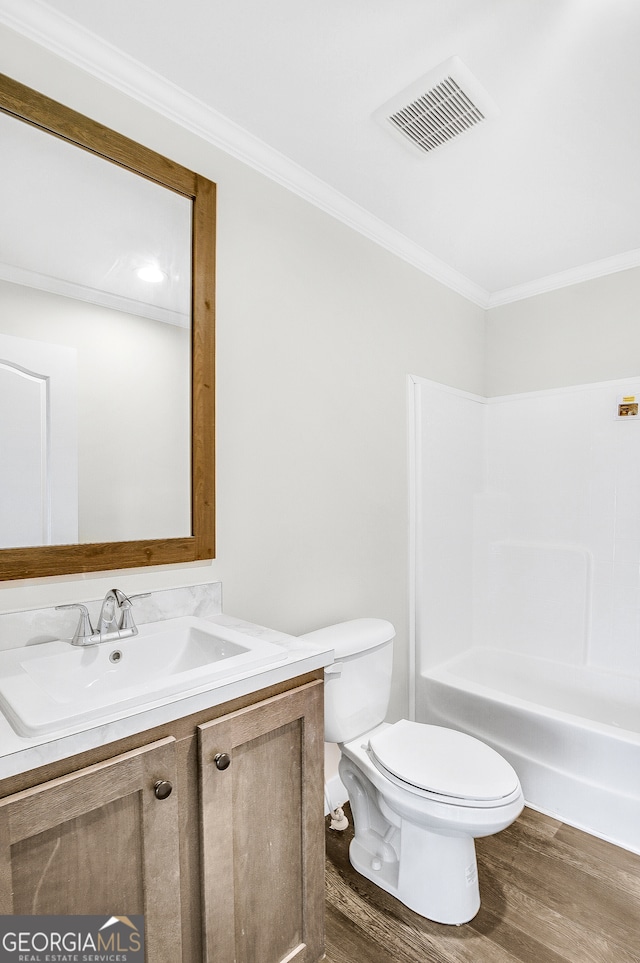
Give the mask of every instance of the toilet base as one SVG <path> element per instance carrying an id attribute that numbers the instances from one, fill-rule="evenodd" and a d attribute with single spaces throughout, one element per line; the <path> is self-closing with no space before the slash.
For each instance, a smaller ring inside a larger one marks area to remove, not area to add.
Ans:
<path id="1" fill-rule="evenodd" d="M 461 925 L 470 921 L 479 911 L 480 899 L 475 848 L 475 837 L 491 835 L 509 826 L 523 810 L 524 802 L 520 788 L 504 805 L 496 807 L 471 807 L 445 804 L 414 794 L 388 780 L 369 760 L 366 742 L 355 741 L 341 746 L 339 773 L 348 794 L 353 817 L 354 837 L 349 850 L 350 863 L 359 873 L 394 896 L 415 912 L 433 921 L 451 925 Z"/>
<path id="2" fill-rule="evenodd" d="M 422 916 L 436 922 L 452 925 L 461 925 L 473 919 L 480 907 L 480 898 L 474 840 L 468 837 L 440 835 L 403 821 L 397 833 L 402 852 L 402 860 L 395 858 L 387 851 L 382 838 L 375 832 L 370 830 L 360 833 L 354 817 L 355 836 L 350 845 L 349 858 L 352 866 L 362 875 L 398 899 L 405 905 Z"/>

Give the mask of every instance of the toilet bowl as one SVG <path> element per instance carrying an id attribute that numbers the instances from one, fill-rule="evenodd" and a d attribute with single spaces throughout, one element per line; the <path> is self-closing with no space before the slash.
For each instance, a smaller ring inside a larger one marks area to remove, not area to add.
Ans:
<path id="1" fill-rule="evenodd" d="M 449 729 L 402 721 L 392 726 L 384 725 L 341 747 L 340 776 L 348 793 L 353 815 L 355 835 L 350 847 L 350 860 L 355 869 L 421 915 L 438 922 L 459 925 L 472 919 L 481 907 L 474 839 L 499 832 L 511 824 L 522 811 L 524 803 L 517 775 L 505 759 L 477 739 Z M 417 742 L 416 771 L 410 763 L 403 768 L 404 779 L 397 775 L 397 766 L 385 755 L 385 762 L 394 765 L 395 773 L 380 760 L 380 741 L 395 745 L 396 739 L 404 746 L 404 763 L 408 763 L 414 738 Z M 422 779 L 427 758 L 438 768 Z M 422 758 L 418 752 L 430 743 L 433 752 Z M 465 786 L 465 767 L 470 764 L 473 773 Z M 482 777 L 482 763 L 487 763 L 487 776 Z"/>
<path id="2" fill-rule="evenodd" d="M 403 720 L 392 724 L 384 723 L 390 693 L 393 626 L 384 620 L 359 619 L 322 629 L 302 637 L 333 645 L 335 662 L 325 670 L 325 739 L 340 744 L 339 774 L 348 793 L 353 817 L 354 835 L 348 854 L 353 868 L 419 914 L 436 922 L 459 925 L 472 919 L 479 909 L 480 900 L 474 838 L 495 834 L 513 823 L 525 805 L 517 773 L 503 757 L 478 739 L 456 730 Z"/>

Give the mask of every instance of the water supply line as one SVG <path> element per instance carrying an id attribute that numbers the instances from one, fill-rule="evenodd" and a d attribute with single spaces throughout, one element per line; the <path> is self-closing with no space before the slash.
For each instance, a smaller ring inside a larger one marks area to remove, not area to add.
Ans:
<path id="1" fill-rule="evenodd" d="M 324 793 L 326 806 L 329 811 L 329 814 L 331 818 L 330 829 L 341 831 L 343 831 L 348 828 L 349 822 L 341 806 L 332 809 L 328 787 L 325 783 L 325 788 Z"/>

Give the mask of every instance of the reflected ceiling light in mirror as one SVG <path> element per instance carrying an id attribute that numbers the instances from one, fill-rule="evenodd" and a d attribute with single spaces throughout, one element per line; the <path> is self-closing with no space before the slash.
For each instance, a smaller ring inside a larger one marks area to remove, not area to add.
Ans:
<path id="1" fill-rule="evenodd" d="M 0 279 L 79 301 L 84 301 L 136 316 L 187 327 L 191 321 L 192 196 L 163 186 L 157 179 L 146 179 L 119 164 L 106 163 L 103 157 L 90 150 L 80 150 L 66 139 L 53 137 L 11 115 L 0 112 L 0 212 Z M 163 284 L 143 281 L 136 274 L 136 268 L 154 264 L 166 274 Z"/>
<path id="2" fill-rule="evenodd" d="M 161 270 L 157 264 L 147 264 L 137 269 L 136 274 L 143 281 L 151 283 L 160 283 L 167 280 L 167 274 Z"/>

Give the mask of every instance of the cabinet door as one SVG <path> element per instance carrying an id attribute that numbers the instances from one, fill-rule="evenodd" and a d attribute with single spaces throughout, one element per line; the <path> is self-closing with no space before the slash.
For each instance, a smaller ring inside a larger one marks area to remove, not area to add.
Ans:
<path id="1" fill-rule="evenodd" d="M 176 784 L 175 739 L 167 738 L 0 800 L 0 914 L 94 915 L 144 915 L 146 956 L 148 963 L 177 963 L 181 958 L 180 904 L 177 792 L 173 791 L 165 798 L 157 798 L 155 786 L 161 780 Z"/>
<path id="2" fill-rule="evenodd" d="M 205 962 L 210 963 L 312 963 L 323 956 L 324 938 L 323 689 L 319 680 L 200 726 L 200 788 Z"/>

